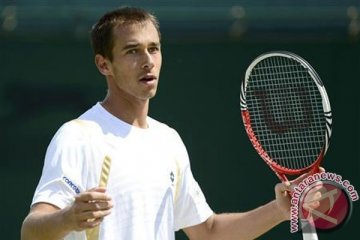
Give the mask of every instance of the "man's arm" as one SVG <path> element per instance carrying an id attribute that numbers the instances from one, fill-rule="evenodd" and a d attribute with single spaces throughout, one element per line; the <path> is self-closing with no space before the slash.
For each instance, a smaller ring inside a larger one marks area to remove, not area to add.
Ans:
<path id="1" fill-rule="evenodd" d="M 96 188 L 83 193 L 82 193 L 75 197 L 75 201 L 71 206 L 61 209 L 53 205 L 46 203 L 40 203 L 36 204 L 31 208 L 30 212 L 24 221 L 21 230 L 21 240 L 31 240 L 35 239 L 39 240 L 44 239 L 63 239 L 66 235 L 72 231 L 79 231 L 94 227 L 100 224 L 104 217 L 110 214 L 113 205 L 110 197 L 105 194 L 105 188 Z"/>
<path id="2" fill-rule="evenodd" d="M 255 239 L 271 229 L 280 223 L 289 219 L 290 215 L 290 199 L 287 191 L 289 190 L 289 184 L 279 183 L 275 187 L 276 200 L 250 211 L 242 213 L 218 214 L 214 214 L 208 219 L 204 223 L 184 229 L 184 233 L 192 240 L 208 239 L 206 240 L 219 239 L 230 240 L 234 239 L 239 240 L 244 240 Z"/>
<path id="3" fill-rule="evenodd" d="M 258 237 L 271 229 L 275 226 L 284 221 L 289 219 L 290 215 L 289 211 L 290 205 L 289 197 L 287 191 L 288 187 L 282 183 L 275 186 L 276 200 L 250 211 L 242 213 L 216 214 L 213 215 L 209 218 L 204 223 L 184 229 L 184 231 L 191 240 L 197 240 L 204 239 L 211 240 L 215 239 L 238 240 L 245 240 L 254 239 Z"/>
<path id="4" fill-rule="evenodd" d="M 216 239 L 229 240 L 249 240 L 257 238 L 282 222 L 290 219 L 290 197 L 288 193 L 292 187 L 300 182 L 311 173 L 307 173 L 290 182 L 276 184 L 275 191 L 276 199 L 263 206 L 262 206 L 250 211 L 242 213 L 218 214 L 214 214 L 203 223 L 201 224 L 183 229 L 187 236 L 192 240 L 199 240 L 203 239 L 210 240 Z M 318 191 L 319 194 L 313 194 L 312 207 L 314 210 L 319 204 L 318 199 L 321 199 L 321 192 Z M 324 168 L 320 168 L 319 171 L 324 172 Z"/>
<path id="5" fill-rule="evenodd" d="M 66 209 L 61 210 L 53 205 L 45 203 L 38 203 L 31 208 L 30 212 L 24 221 L 21 230 L 21 240 L 40 239 L 62 239 L 72 230 L 66 221 L 64 216 L 66 211 Z"/>
<path id="6" fill-rule="evenodd" d="M 198 240 L 205 239 L 209 240 L 216 239 L 234 239 L 239 240 L 243 239 L 245 240 L 254 239 L 266 232 L 286 219 L 278 210 L 276 202 L 274 201 L 250 211 L 242 213 L 216 214 L 212 215 L 208 220 L 201 224 L 184 229 L 184 231 L 190 240 Z"/>

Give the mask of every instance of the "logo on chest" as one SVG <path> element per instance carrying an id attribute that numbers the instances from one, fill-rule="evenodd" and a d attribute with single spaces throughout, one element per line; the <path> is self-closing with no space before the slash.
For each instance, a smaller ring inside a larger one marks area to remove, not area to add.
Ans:
<path id="1" fill-rule="evenodd" d="M 175 179 L 175 175 L 173 171 L 170 172 L 170 178 L 171 184 L 173 187 Z"/>

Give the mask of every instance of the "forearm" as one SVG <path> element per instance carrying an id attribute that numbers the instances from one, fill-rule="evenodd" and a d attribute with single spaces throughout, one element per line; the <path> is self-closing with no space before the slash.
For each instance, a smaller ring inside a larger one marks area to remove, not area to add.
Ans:
<path id="1" fill-rule="evenodd" d="M 64 210 L 58 210 L 50 213 L 34 212 L 29 214 L 25 219 L 22 226 L 21 233 L 21 240 L 31 240 L 35 239 L 40 240 L 50 239 L 54 240 L 63 239 L 71 230 L 64 220 Z"/>
<path id="2" fill-rule="evenodd" d="M 275 201 L 273 201 L 265 205 L 250 211 L 242 213 L 216 214 L 212 216 L 204 223 L 196 227 L 187 229 L 185 231 L 190 239 L 194 240 L 203 239 L 213 240 L 217 239 L 232 240 L 245 240 L 254 239 L 260 236 L 282 222 L 286 220 L 283 214 L 279 209 Z"/>
<path id="3" fill-rule="evenodd" d="M 55 240 L 62 239 L 72 231 L 80 231 L 98 226 L 102 222 L 103 218 L 109 215 L 113 206 L 111 199 L 105 192 L 106 188 L 94 188 L 75 196 L 75 199 L 73 204 L 63 209 L 60 209 L 52 204 L 44 203 L 39 203 L 32 206 L 30 213 L 24 220 L 21 231 L 21 240 L 37 240 L 48 239 Z"/>
<path id="4" fill-rule="evenodd" d="M 254 239 L 258 237 L 271 229 L 275 226 L 284 221 L 285 219 L 282 214 L 278 209 L 277 205 L 275 201 L 274 201 L 262 206 L 248 212 L 241 213 L 227 214 L 223 214 L 215 215 L 214 218 L 212 228 L 214 239 Z"/>

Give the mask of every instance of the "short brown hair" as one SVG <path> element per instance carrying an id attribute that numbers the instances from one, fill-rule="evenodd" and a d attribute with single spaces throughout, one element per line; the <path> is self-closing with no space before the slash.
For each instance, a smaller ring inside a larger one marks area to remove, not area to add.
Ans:
<path id="1" fill-rule="evenodd" d="M 111 62 L 113 58 L 112 51 L 114 46 L 113 31 L 116 26 L 140 23 L 143 23 L 150 20 L 154 25 L 158 32 L 160 39 L 160 35 L 159 24 L 157 18 L 152 14 L 144 9 L 133 7 L 122 7 L 106 13 L 98 21 L 92 28 L 91 33 L 91 42 L 93 50 L 95 54 L 100 54 L 105 57 L 107 57 Z"/>

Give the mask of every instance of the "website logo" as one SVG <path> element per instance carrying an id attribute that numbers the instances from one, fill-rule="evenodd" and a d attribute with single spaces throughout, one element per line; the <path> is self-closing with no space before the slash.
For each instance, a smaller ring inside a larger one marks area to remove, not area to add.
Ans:
<path id="1" fill-rule="evenodd" d="M 291 201 L 291 208 L 290 231 L 293 233 L 299 231 L 299 226 L 305 232 L 307 228 L 301 227 L 301 222 L 305 222 L 320 231 L 331 231 L 337 229 L 345 224 L 350 219 L 352 210 L 352 202 L 357 201 L 359 198 L 358 193 L 348 180 L 342 180 L 341 176 L 334 173 L 325 172 L 315 174 L 303 180 L 299 185 L 294 188 Z"/>

